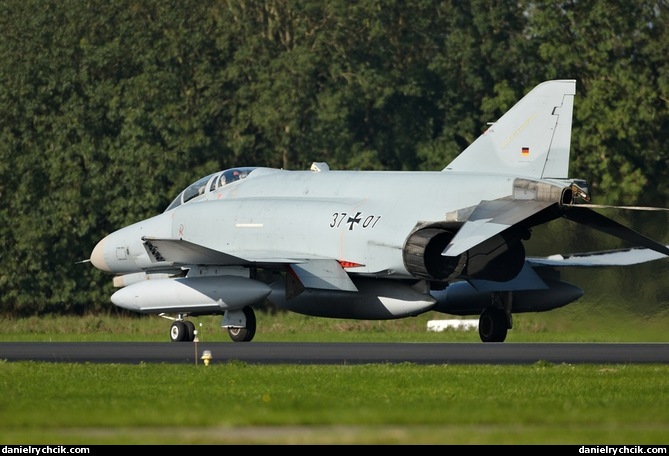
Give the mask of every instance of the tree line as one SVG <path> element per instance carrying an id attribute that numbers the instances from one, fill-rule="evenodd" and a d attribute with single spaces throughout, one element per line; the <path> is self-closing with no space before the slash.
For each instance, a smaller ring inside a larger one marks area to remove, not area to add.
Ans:
<path id="1" fill-rule="evenodd" d="M 5 0 L 0 3 L 0 218 L 2 222 L 0 288 L 0 313 L 11 315 L 108 312 L 112 280 L 85 263 L 97 241 L 115 229 L 162 211 L 182 188 L 203 175 L 233 166 L 265 166 L 307 170 L 312 161 L 325 161 L 334 169 L 439 170 L 536 84 L 547 79 L 576 79 L 571 175 L 589 180 L 598 203 L 665 205 L 668 199 L 669 77 L 669 4 L 660 0 L 483 1 L 373 0 L 350 1 L 226 0 Z"/>

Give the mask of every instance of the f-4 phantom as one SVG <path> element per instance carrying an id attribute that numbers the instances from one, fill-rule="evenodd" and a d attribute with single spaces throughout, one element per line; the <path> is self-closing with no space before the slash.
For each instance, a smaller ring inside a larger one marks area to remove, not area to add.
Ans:
<path id="1" fill-rule="evenodd" d="M 479 332 L 482 342 L 503 342 L 512 326 L 512 313 L 548 311 L 568 304 L 582 297 L 583 289 L 560 280 L 556 267 L 624 265 L 660 259 L 669 255 L 669 248 L 594 211 L 587 181 L 568 177 L 573 108 L 576 84 L 575 80 L 550 80 L 537 85 L 441 171 L 394 171 L 330 170 L 326 163 L 314 162 L 310 170 L 290 170 L 261 167 L 232 168 L 200 178 L 177 195 L 164 212 L 109 234 L 95 246 L 89 259 L 96 268 L 114 274 L 114 285 L 119 288 L 110 298 L 115 305 L 143 314 L 157 314 L 173 320 L 169 333 L 173 342 L 194 340 L 194 325 L 187 318 L 205 315 L 222 315 L 221 325 L 235 342 L 251 342 L 256 332 L 255 308 L 267 302 L 286 310 L 317 317 L 377 320 L 405 318 L 431 311 L 460 316 L 477 315 Z M 527 257 L 524 244 L 531 236 L 532 228 L 562 218 L 631 242 L 630 249 L 567 256 Z"/>

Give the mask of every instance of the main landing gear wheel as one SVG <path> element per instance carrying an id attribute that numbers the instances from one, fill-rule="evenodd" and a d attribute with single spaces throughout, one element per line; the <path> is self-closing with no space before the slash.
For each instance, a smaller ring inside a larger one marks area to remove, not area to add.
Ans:
<path id="1" fill-rule="evenodd" d="M 479 333 L 480 337 L 483 342 L 503 342 L 507 336 L 508 326 L 508 322 L 505 310 L 495 307 L 489 307 L 484 309 L 479 318 Z"/>
<path id="2" fill-rule="evenodd" d="M 255 313 L 252 307 L 247 306 L 243 310 L 244 315 L 246 320 L 246 327 L 244 328 L 234 327 L 228 328 L 228 332 L 231 339 L 235 342 L 248 342 L 252 340 L 255 334 L 256 328 L 256 318 Z"/>
<path id="3" fill-rule="evenodd" d="M 185 326 L 186 325 L 188 332 L 186 341 L 193 342 L 195 338 L 195 326 L 193 322 L 189 321 L 184 321 Z"/>
<path id="4" fill-rule="evenodd" d="M 195 335 L 195 327 L 193 323 L 189 321 L 185 321 L 177 320 L 172 323 L 170 330 L 170 338 L 172 342 L 193 342 Z"/>

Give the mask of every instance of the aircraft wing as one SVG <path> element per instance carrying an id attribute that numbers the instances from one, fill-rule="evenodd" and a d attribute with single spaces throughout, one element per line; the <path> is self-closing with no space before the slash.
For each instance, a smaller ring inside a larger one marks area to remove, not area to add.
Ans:
<path id="1" fill-rule="evenodd" d="M 554 203 L 545 201 L 538 201 L 497 200 L 493 201 L 483 201 L 477 206 L 441 254 L 445 256 L 456 256 L 489 239 L 510 227 L 538 213 Z"/>
<path id="2" fill-rule="evenodd" d="M 232 255 L 231 255 L 180 239 L 161 239 L 157 238 L 143 237 L 144 245 L 150 257 L 153 262 L 168 262 L 174 265 L 220 265 L 224 266 L 241 265 L 250 265 L 251 261 Z"/>
<path id="3" fill-rule="evenodd" d="M 304 256 L 297 257 L 293 254 L 287 253 L 283 254 L 276 252 L 259 252 L 255 251 L 239 252 L 233 255 L 208 248 L 204 246 L 180 239 L 163 239 L 144 237 L 145 247 L 155 262 L 165 261 L 174 265 L 206 265 L 229 266 L 248 266 L 260 264 L 267 265 L 287 265 L 301 288 L 322 289 L 348 291 L 357 291 L 357 289 L 339 262 L 334 259 Z"/>
<path id="4" fill-rule="evenodd" d="M 667 256 L 649 248 L 636 247 L 638 248 L 631 248 L 594 252 L 579 253 L 564 255 L 558 254 L 545 257 L 528 257 L 527 261 L 530 265 L 535 266 L 574 267 L 626 266 L 630 265 L 639 264 L 664 258 Z"/>
<path id="5" fill-rule="evenodd" d="M 274 251 L 270 252 L 258 251 L 239 251 L 234 255 L 216 250 L 181 239 L 164 239 L 144 237 L 145 246 L 153 261 L 157 262 L 164 261 L 177 265 L 196 265 L 246 266 L 261 264 L 287 264 L 300 263 L 314 259 L 321 260 L 325 258 L 305 255 L 296 256 L 294 252 L 286 252 Z"/>

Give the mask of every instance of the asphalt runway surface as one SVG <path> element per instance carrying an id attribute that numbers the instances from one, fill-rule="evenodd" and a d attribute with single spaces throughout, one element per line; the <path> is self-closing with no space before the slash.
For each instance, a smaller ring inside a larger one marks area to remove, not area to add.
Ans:
<path id="1" fill-rule="evenodd" d="M 665 343 L 317 343 L 253 342 L 243 343 L 223 342 L 205 343 L 183 342 L 179 343 L 89 342 L 8 342 L 0 344 L 0 360 L 78 363 L 104 363 L 127 364 L 152 363 L 203 363 L 202 356 L 206 349 L 211 353 L 211 364 L 240 361 L 252 364 L 361 364 L 384 363 L 448 364 L 529 364 L 541 362 L 576 364 L 580 363 L 613 364 L 669 363 L 669 344 Z"/>

